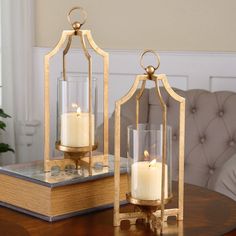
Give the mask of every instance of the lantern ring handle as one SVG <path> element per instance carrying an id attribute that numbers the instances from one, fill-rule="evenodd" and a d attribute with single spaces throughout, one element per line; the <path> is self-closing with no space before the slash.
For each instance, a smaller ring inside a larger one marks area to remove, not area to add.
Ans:
<path id="1" fill-rule="evenodd" d="M 158 54 L 153 50 L 147 49 L 149 50 L 146 50 L 141 54 L 140 59 L 140 63 L 141 67 L 145 70 L 148 68 L 144 66 L 143 63 L 143 58 L 145 54 L 150 53 L 154 54 L 154 56 L 156 56 L 157 61 L 157 65 L 155 68 L 153 65 L 154 70 L 157 70 L 159 68 L 160 64 L 160 58 Z"/>
<path id="2" fill-rule="evenodd" d="M 76 24 L 80 23 L 79 24 L 79 28 L 81 26 L 86 22 L 87 18 L 87 12 L 81 7 L 75 6 L 77 7 L 74 7 L 68 12 L 67 17 L 68 22 L 71 24 L 74 29 L 76 28 Z M 82 22 L 78 22 L 78 21 L 72 23 L 71 19 L 70 17 L 72 12 L 74 11 L 77 10 L 81 11 L 81 12 L 83 16 Z"/>

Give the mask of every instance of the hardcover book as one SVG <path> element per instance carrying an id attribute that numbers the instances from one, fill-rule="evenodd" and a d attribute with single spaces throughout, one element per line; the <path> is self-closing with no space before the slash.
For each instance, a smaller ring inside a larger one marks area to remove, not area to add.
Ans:
<path id="1" fill-rule="evenodd" d="M 114 198 L 114 158 L 111 154 L 109 157 L 109 166 L 103 166 L 97 165 L 92 169 L 92 173 L 90 176 L 87 169 L 82 167 L 75 169 L 69 168 L 64 171 L 60 171 L 56 169 L 50 172 L 44 172 L 43 167 L 43 161 L 37 161 L 29 163 L 9 165 L 9 166 L 0 167 L 0 205 L 37 217 L 49 221 L 55 221 L 76 215 L 83 214 L 102 209 L 108 208 L 113 206 Z M 121 173 L 121 179 L 120 183 L 121 189 L 120 201 L 125 202 L 126 197 L 125 197 L 128 187 L 126 172 L 126 158 L 122 158 Z"/>

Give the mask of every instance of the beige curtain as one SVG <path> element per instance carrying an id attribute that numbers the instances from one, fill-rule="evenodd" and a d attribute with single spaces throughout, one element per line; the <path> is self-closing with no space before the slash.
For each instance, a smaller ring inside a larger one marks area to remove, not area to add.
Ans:
<path id="1" fill-rule="evenodd" d="M 32 94 L 30 93 L 32 85 L 32 69 L 34 30 L 34 0 L 0 0 L 1 7 L 1 19 L 1 67 L 2 89 L 2 106 L 6 113 L 7 113 L 13 117 L 7 120 L 7 130 L 0 135 L 0 140 L 9 144 L 16 150 L 15 154 L 8 152 L 4 154 L 0 157 L 0 164 L 8 164 L 23 161 L 24 157 L 28 155 L 27 150 L 27 139 L 25 129 L 26 124 L 29 124 L 32 119 Z"/>

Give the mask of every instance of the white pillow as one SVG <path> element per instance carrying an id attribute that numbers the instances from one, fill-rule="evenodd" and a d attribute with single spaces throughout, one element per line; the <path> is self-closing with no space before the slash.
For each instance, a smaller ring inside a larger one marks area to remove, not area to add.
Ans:
<path id="1" fill-rule="evenodd" d="M 212 177 L 211 181 L 208 183 L 208 187 L 229 197 L 236 201 L 236 154 L 234 154 L 229 160 L 225 162 L 223 166 L 216 171 Z"/>

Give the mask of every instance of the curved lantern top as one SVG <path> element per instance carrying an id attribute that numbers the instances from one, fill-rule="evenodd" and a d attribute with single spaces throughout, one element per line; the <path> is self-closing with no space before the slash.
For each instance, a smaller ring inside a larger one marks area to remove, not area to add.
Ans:
<path id="1" fill-rule="evenodd" d="M 61 35 L 61 37 L 56 45 L 50 52 L 45 55 L 44 62 L 44 91 L 45 89 L 44 98 L 44 118 L 45 122 L 44 129 L 44 169 L 47 171 L 49 171 L 53 163 L 50 159 L 50 94 L 50 78 L 50 60 L 54 55 L 58 53 L 63 46 L 63 44 L 67 41 L 65 48 L 63 50 L 63 69 L 62 67 L 63 75 L 63 80 L 66 80 L 66 66 L 65 57 L 69 50 L 72 42 L 73 37 L 79 37 L 84 55 L 88 62 L 88 71 L 89 91 L 91 92 L 92 83 L 92 57 L 89 52 L 86 43 L 86 38 L 88 43 L 95 52 L 103 58 L 103 89 L 104 97 L 103 95 L 104 123 L 104 143 L 103 141 L 104 149 L 103 147 L 104 152 L 105 162 L 108 163 L 108 78 L 109 58 L 109 54 L 101 49 L 97 45 L 94 41 L 90 30 L 82 30 L 81 28 L 86 21 L 87 15 L 86 11 L 80 7 L 73 7 L 69 12 L 67 16 L 68 20 L 71 25 L 73 29 L 69 30 L 64 30 Z M 82 21 L 71 21 L 71 13 L 78 10 L 82 13 L 83 17 Z M 90 92 L 89 99 L 89 103 L 90 125 L 92 122 L 91 114 L 92 110 L 92 101 Z M 90 160 L 92 153 L 92 148 L 90 148 Z M 90 128 L 90 133 L 92 132 Z"/>
<path id="2" fill-rule="evenodd" d="M 91 56 L 88 51 L 87 48 L 85 41 L 85 37 L 87 37 L 87 39 L 90 45 L 95 52 L 108 60 L 109 54 L 100 48 L 98 46 L 93 39 L 92 35 L 90 30 L 81 30 L 81 28 L 85 23 L 87 18 L 87 14 L 85 10 L 81 7 L 73 7 L 69 12 L 67 16 L 68 21 L 71 25 L 73 29 L 74 30 L 64 30 L 61 35 L 60 39 L 56 45 L 49 53 L 45 55 L 45 61 L 49 61 L 51 57 L 52 57 L 60 50 L 62 46 L 68 38 L 68 40 L 67 44 L 63 52 L 63 59 L 64 61 L 64 57 L 68 52 L 70 48 L 73 36 L 79 36 L 80 38 L 82 47 L 85 55 L 88 60 L 92 57 Z M 83 15 L 84 15 L 84 18 L 81 23 L 78 21 L 72 22 L 70 16 L 71 13 L 76 10 L 81 10 Z"/>
<path id="3" fill-rule="evenodd" d="M 144 69 L 146 73 L 142 75 L 137 75 L 135 80 L 132 86 L 128 92 L 127 94 L 117 101 L 116 100 L 116 104 L 120 104 L 121 105 L 125 103 L 133 96 L 137 89 L 140 81 L 143 81 L 140 92 L 137 98 L 141 98 L 141 96 L 145 87 L 145 84 L 147 80 L 151 80 L 155 82 L 161 81 L 162 82 L 165 89 L 170 96 L 175 100 L 181 103 L 185 101 L 185 98 L 182 97 L 175 92 L 171 87 L 165 74 L 158 74 L 160 75 L 155 74 L 155 71 L 159 68 L 160 64 L 160 59 L 159 55 L 152 50 L 146 50 L 141 54 L 140 59 L 140 64 L 143 69 Z M 155 66 L 150 65 L 146 66 L 143 63 L 143 58 L 146 53 L 153 53 L 157 58 L 157 65 Z M 160 98 L 162 99 L 161 95 Z"/>

